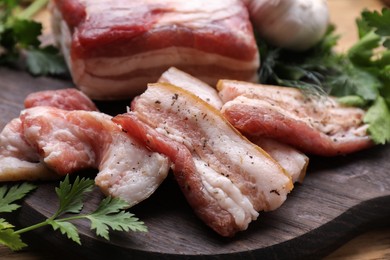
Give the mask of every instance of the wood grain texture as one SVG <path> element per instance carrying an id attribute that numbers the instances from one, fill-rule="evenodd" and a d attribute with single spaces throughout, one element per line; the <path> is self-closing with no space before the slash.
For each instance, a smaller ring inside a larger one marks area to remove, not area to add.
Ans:
<path id="1" fill-rule="evenodd" d="M 124 258 L 170 258 L 173 254 L 178 258 L 186 258 L 189 254 L 196 258 L 202 258 L 207 255 L 223 259 L 230 258 L 299 259 L 307 259 L 321 258 L 343 245 L 351 239 L 352 241 L 330 255 L 327 259 L 386 259 L 390 249 L 390 230 L 382 227 L 390 227 L 389 216 L 390 194 L 389 173 L 390 167 L 389 156 L 390 148 L 386 146 L 375 148 L 349 156 L 331 159 L 312 158 L 308 175 L 303 185 L 296 187 L 285 204 L 278 211 L 261 214 L 258 221 L 252 223 L 249 229 L 231 240 L 222 239 L 209 230 L 193 215 L 172 179 L 167 180 L 161 188 L 147 201 L 130 210 L 147 223 L 150 230 L 147 234 L 130 233 L 127 235 L 115 233 L 111 234 L 111 243 L 96 239 L 89 231 L 86 222 L 77 223 L 82 226 L 82 247 L 74 244 L 61 235 L 49 229 L 41 229 L 25 237 L 32 246 L 30 250 L 15 254 L 0 246 L 0 257 L 6 259 L 68 259 L 72 257 L 95 258 L 119 257 Z M 0 68 L 0 129 L 11 119 L 19 114 L 24 97 L 32 91 L 69 87 L 72 83 L 45 78 L 33 78 L 26 74 Z M 342 37 L 339 47 L 342 51 L 355 41 L 353 20 L 363 7 L 380 8 L 379 0 L 329 0 L 333 22 L 337 24 Z M 14 220 L 23 225 L 37 222 L 50 214 L 55 206 L 50 194 L 54 192 L 55 183 L 46 183 L 26 201 L 26 207 L 13 216 Z M 99 106 L 105 111 L 122 111 L 126 102 L 116 103 L 100 103 Z M 97 201 L 97 197 L 91 196 L 87 207 L 93 207 Z M 363 232 L 363 236 L 352 239 Z M 97 190 L 93 195 L 100 196 Z"/>

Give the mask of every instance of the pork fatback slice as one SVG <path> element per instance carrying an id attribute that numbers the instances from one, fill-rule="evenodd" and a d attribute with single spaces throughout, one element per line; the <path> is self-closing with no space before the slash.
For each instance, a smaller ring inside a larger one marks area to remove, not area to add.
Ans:
<path id="1" fill-rule="evenodd" d="M 282 204 L 293 187 L 291 179 L 285 172 L 283 168 L 263 150 L 246 139 L 226 121 L 219 111 L 191 93 L 178 87 L 168 84 L 158 83 L 149 85 L 148 90 L 132 102 L 132 112 L 114 118 L 114 121 L 122 125 L 123 129 L 134 136 L 139 136 L 150 149 L 164 153 L 174 162 L 174 171 L 175 177 L 188 201 L 200 218 L 218 233 L 224 236 L 233 236 L 237 231 L 245 230 L 250 222 L 258 217 L 258 211 L 265 210 L 274 210 Z"/>
<path id="2" fill-rule="evenodd" d="M 212 85 L 222 78 L 256 81 L 259 64 L 259 55 L 247 9 L 240 0 L 198 0 L 194 1 L 168 0 L 157 1 L 149 0 L 136 1 L 116 0 L 55 0 L 53 7 L 53 31 L 70 68 L 73 80 L 78 87 L 89 96 L 95 99 L 120 99 L 137 95 L 143 92 L 148 82 L 156 82 L 161 74 L 171 66 L 175 66 Z"/>
<path id="3" fill-rule="evenodd" d="M 169 168 L 169 161 L 166 156 L 150 151 L 136 140 L 123 132 L 119 126 L 112 122 L 111 117 L 100 112 L 76 110 L 68 111 L 50 107 L 40 106 L 24 110 L 20 116 L 24 131 L 24 137 L 30 145 L 38 150 L 46 165 L 60 175 L 70 174 L 85 169 L 97 168 L 99 172 L 95 179 L 96 185 L 107 195 L 121 198 L 128 202 L 130 206 L 134 205 L 147 198 L 154 192 L 167 175 Z"/>
<path id="4" fill-rule="evenodd" d="M 225 103 L 222 109 L 224 116 L 238 129 L 246 135 L 268 137 L 289 144 L 306 153 L 324 156 L 332 156 L 350 153 L 371 147 L 373 143 L 367 133 L 368 125 L 363 122 L 365 111 L 359 108 L 341 106 L 334 97 L 316 97 L 305 95 L 299 89 L 227 80 L 220 80 L 217 86 L 220 96 Z"/>
<path id="5" fill-rule="evenodd" d="M 27 143 L 24 137 L 22 125 L 19 118 L 15 118 L 5 126 L 0 135 L 0 181 L 22 181 L 45 180 L 58 178 L 60 177 L 51 171 L 41 159 L 38 151 Z M 67 110 L 78 110 L 78 109 L 95 111 L 97 109 L 93 102 L 84 94 L 78 90 L 69 88 L 70 89 L 53 90 L 41 91 L 29 94 L 24 101 L 25 108 L 29 108 L 42 105 L 54 107 Z"/>

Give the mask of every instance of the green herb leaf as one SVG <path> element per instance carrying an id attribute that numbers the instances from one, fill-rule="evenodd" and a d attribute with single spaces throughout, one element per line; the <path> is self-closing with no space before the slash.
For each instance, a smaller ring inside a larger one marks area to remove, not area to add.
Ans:
<path id="1" fill-rule="evenodd" d="M 12 250 L 16 251 L 21 249 L 27 246 L 21 239 L 19 234 L 15 233 L 15 231 L 11 228 L 2 228 L 0 222 L 0 244 L 4 245 L 8 247 Z"/>
<path id="2" fill-rule="evenodd" d="M 92 191 L 94 185 L 94 181 L 90 179 L 82 178 L 80 179 L 78 175 L 73 183 L 74 184 L 70 184 L 69 175 L 66 175 L 64 181 L 60 182 L 59 187 L 55 189 L 55 190 L 60 201 L 60 205 L 58 210 L 55 215 L 56 216 L 66 213 L 78 213 L 82 210 L 83 206 L 82 200 L 85 193 Z"/>
<path id="3" fill-rule="evenodd" d="M 42 32 L 42 25 L 34 21 L 30 20 L 34 14 L 46 6 L 48 0 L 37 0 L 28 2 L 28 6 L 21 6 L 21 1 L 10 0 L 0 2 L 0 65 L 10 66 L 14 68 L 27 69 L 33 76 L 45 76 L 49 75 L 60 76 L 70 76 L 65 62 L 63 58 L 55 47 L 51 46 L 42 46 L 39 37 Z"/>
<path id="4" fill-rule="evenodd" d="M 29 20 L 25 20 L 15 19 L 12 25 L 13 33 L 13 34 L 15 41 L 19 43 L 21 47 L 25 48 L 30 47 L 39 47 L 40 43 L 40 42 L 38 38 L 41 34 L 42 30 L 42 25 L 39 23 Z"/>
<path id="5" fill-rule="evenodd" d="M 36 188 L 36 186 L 28 183 L 23 183 L 21 184 L 12 186 L 9 188 L 5 186 L 0 187 L 0 212 L 11 212 L 19 208 L 21 206 L 14 203 L 16 201 L 21 199 L 27 195 L 28 193 Z M 1 218 L 0 221 L 0 244 L 4 245 L 8 247 L 13 250 L 19 250 L 27 246 L 21 239 L 19 234 L 15 233 L 14 226 L 6 221 L 5 219 Z"/>
<path id="6" fill-rule="evenodd" d="M 19 185 L 15 185 L 9 188 L 5 186 L 0 187 L 0 212 L 11 212 L 19 208 L 21 206 L 14 203 L 14 202 L 21 199 L 26 196 L 29 192 L 37 188 L 36 187 L 36 186 L 32 184 L 27 183 L 23 183 Z"/>
<path id="7" fill-rule="evenodd" d="M 390 36 L 390 9 L 386 8 L 383 8 L 381 14 L 377 11 L 371 11 L 373 12 L 367 11 L 363 11 L 362 14 L 363 19 L 365 20 L 370 27 L 376 28 L 375 33 L 382 36 Z"/>
<path id="8" fill-rule="evenodd" d="M 371 66 L 372 64 L 372 59 L 374 52 L 375 49 L 380 46 L 381 37 L 373 32 L 374 31 L 371 31 L 364 36 L 356 43 L 349 49 L 348 54 L 349 59 L 356 65 L 361 66 Z"/>
<path id="9" fill-rule="evenodd" d="M 68 73 L 67 67 L 63 57 L 59 53 L 57 49 L 52 46 L 48 46 L 41 49 L 35 49 L 27 50 L 26 55 L 26 63 L 28 71 L 33 75 L 37 76 L 40 75 L 64 75 Z"/>
<path id="10" fill-rule="evenodd" d="M 12 228 L 14 228 L 14 226 L 6 221 L 5 219 L 1 218 L 0 219 L 0 230 Z"/>
<path id="11" fill-rule="evenodd" d="M 106 197 L 100 204 L 97 210 L 86 217 L 91 221 L 91 229 L 96 229 L 96 234 L 108 240 L 109 240 L 108 232 L 109 228 L 119 231 L 130 231 L 128 230 L 146 232 L 147 229 L 143 222 L 139 221 L 133 214 L 126 212 L 122 211 L 129 206 L 126 202 L 120 199 L 116 198 Z"/>
<path id="12" fill-rule="evenodd" d="M 365 123 L 369 124 L 368 132 L 369 132 L 371 137 L 375 143 L 380 144 L 384 144 L 390 140 L 390 111 L 383 97 L 378 97 L 374 103 L 368 110 L 364 118 Z"/>
<path id="13" fill-rule="evenodd" d="M 58 219 L 57 221 L 51 220 L 53 221 L 49 221 L 49 223 L 53 228 L 55 230 L 59 229 L 61 233 L 62 234 L 66 234 L 68 238 L 80 245 L 81 245 L 80 237 L 79 236 L 76 226 L 69 222 L 59 221 Z"/>
<path id="14" fill-rule="evenodd" d="M 367 104 L 367 103 L 362 97 L 354 95 L 350 95 L 352 96 L 344 96 L 337 99 L 337 101 L 345 106 L 354 107 L 360 107 L 362 108 L 366 106 Z"/>
<path id="15" fill-rule="evenodd" d="M 77 177 L 71 185 L 68 174 L 55 190 L 59 200 L 59 208 L 52 216 L 44 221 L 19 230 L 13 230 L 14 226 L 3 219 L 0 219 L 0 243 L 14 250 L 18 250 L 26 246 L 20 238 L 20 234 L 45 226 L 50 225 L 55 231 L 58 230 L 63 234 L 76 243 L 81 244 L 80 237 L 76 226 L 69 221 L 80 219 L 89 219 L 91 222 L 91 229 L 96 230 L 96 234 L 108 240 L 109 238 L 109 229 L 120 231 L 147 231 L 147 227 L 132 214 L 125 211 L 129 206 L 126 202 L 120 199 L 108 197 L 102 200 L 97 209 L 91 213 L 87 214 L 79 214 L 83 207 L 83 198 L 86 193 L 92 191 L 94 184 L 94 180 Z M 37 187 L 27 183 L 19 185 L 15 185 L 8 189 L 4 186 L 0 188 L 0 212 L 10 212 L 20 207 L 12 202 L 24 197 L 27 193 Z M 66 213 L 75 214 L 61 218 L 57 218 Z"/>

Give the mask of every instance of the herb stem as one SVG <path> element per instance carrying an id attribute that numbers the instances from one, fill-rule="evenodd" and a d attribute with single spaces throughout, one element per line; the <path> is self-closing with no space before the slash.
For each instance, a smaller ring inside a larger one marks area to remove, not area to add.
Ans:
<path id="1" fill-rule="evenodd" d="M 79 219 L 88 218 L 88 215 L 75 215 L 75 216 L 64 218 L 59 219 L 55 220 L 55 221 L 59 222 L 70 221 Z"/>
<path id="2" fill-rule="evenodd" d="M 48 225 L 50 225 L 50 222 L 56 221 L 57 222 L 62 222 L 74 220 L 78 219 L 87 218 L 88 215 L 75 215 L 77 216 L 67 217 L 68 218 L 55 219 L 52 217 L 44 221 L 33 225 L 19 230 L 15 231 L 16 234 L 20 234 L 31 231 L 38 228 Z"/>
<path id="3" fill-rule="evenodd" d="M 30 226 L 22 229 L 20 229 L 14 232 L 17 234 L 21 234 L 35 229 L 48 225 L 49 225 L 50 221 L 52 221 L 52 219 L 48 219 L 44 221 Z"/>
<path id="4" fill-rule="evenodd" d="M 35 14 L 41 10 L 47 5 L 48 1 L 49 0 L 36 0 L 31 4 L 30 4 L 27 8 L 20 12 L 17 16 L 20 19 L 31 19 Z"/>

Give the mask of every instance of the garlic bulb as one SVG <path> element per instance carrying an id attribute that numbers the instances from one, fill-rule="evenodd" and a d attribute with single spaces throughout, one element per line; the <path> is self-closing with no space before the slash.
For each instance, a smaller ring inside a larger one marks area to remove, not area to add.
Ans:
<path id="1" fill-rule="evenodd" d="M 259 33 L 262 38 L 273 45 L 284 48 L 299 51 L 308 49 L 318 42 L 322 38 L 326 31 L 329 21 L 329 14 L 326 0 L 243 0 L 248 7 L 254 27 Z"/>

